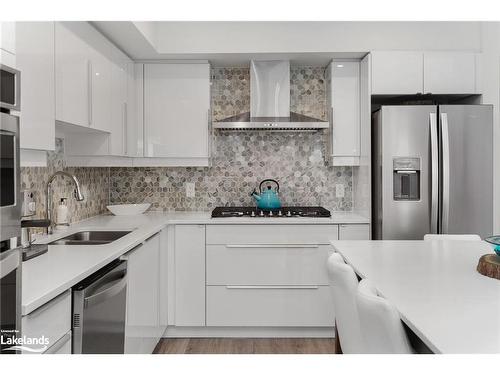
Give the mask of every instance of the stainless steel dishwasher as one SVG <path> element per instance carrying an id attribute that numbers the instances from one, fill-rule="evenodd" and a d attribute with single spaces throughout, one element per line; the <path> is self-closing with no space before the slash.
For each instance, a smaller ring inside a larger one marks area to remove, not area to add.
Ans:
<path id="1" fill-rule="evenodd" d="M 85 279 L 73 288 L 73 312 L 72 327 L 73 331 L 72 354 L 114 354 L 124 353 L 127 282 L 127 261 L 116 260 Z"/>

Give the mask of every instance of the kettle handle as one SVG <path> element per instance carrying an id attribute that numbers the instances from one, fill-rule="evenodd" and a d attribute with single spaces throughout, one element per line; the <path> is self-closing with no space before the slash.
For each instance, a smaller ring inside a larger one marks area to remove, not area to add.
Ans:
<path id="1" fill-rule="evenodd" d="M 273 179 L 266 179 L 262 181 L 261 182 L 259 186 L 259 190 L 261 194 L 262 192 L 262 185 L 266 182 L 274 182 L 276 185 L 276 192 L 279 192 L 279 184 L 277 180 Z"/>

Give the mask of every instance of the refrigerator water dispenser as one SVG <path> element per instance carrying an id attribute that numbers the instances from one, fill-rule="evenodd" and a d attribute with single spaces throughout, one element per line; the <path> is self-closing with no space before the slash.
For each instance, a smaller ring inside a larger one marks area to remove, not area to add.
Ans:
<path id="1" fill-rule="evenodd" d="M 420 200 L 420 158 L 408 157 L 399 157 L 393 159 L 393 199 L 399 201 L 413 201 Z"/>

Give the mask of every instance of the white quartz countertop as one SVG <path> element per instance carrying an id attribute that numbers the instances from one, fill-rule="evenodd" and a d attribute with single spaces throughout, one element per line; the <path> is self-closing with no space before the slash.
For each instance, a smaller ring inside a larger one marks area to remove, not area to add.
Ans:
<path id="1" fill-rule="evenodd" d="M 345 224 L 368 223 L 368 219 L 360 214 L 348 212 L 344 213 L 332 213 L 332 218 L 226 218 L 214 219 L 210 217 L 210 212 L 182 212 L 151 212 L 143 215 L 131 216 L 117 216 L 105 215 L 92 218 L 73 225 L 66 230 L 56 232 L 49 237 L 39 239 L 36 243 L 47 243 L 75 232 L 87 230 L 132 230 L 129 234 L 109 244 L 103 245 L 65 245 L 49 246 L 48 252 L 23 263 L 22 276 L 22 314 L 26 315 L 79 282 L 108 263 L 116 259 L 168 225 L 177 224 L 313 224 Z"/>
<path id="2" fill-rule="evenodd" d="M 492 253 L 492 248 L 487 243 L 478 241 L 332 241 L 333 246 L 355 270 L 360 277 L 369 279 L 381 294 L 395 305 L 401 315 L 402 319 L 434 353 L 500 353 L 500 280 L 485 277 L 476 271 L 478 260 L 483 254 Z"/>

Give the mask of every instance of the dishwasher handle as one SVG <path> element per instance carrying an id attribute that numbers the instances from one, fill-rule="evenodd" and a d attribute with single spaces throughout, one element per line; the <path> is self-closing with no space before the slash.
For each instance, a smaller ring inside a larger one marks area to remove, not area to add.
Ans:
<path id="1" fill-rule="evenodd" d="M 125 271 L 121 277 L 115 280 L 111 285 L 111 286 L 104 290 L 84 298 L 84 309 L 89 307 L 100 303 L 108 299 L 113 297 L 122 291 L 126 287 L 127 283 L 127 275 Z"/>

